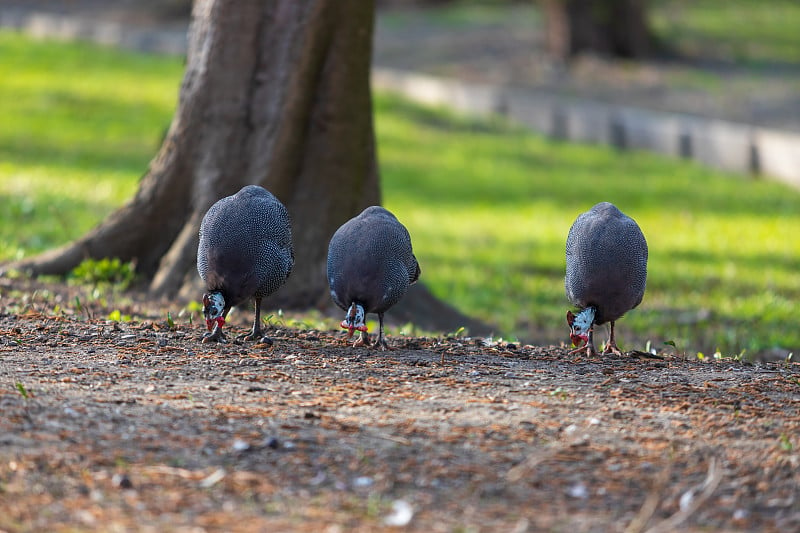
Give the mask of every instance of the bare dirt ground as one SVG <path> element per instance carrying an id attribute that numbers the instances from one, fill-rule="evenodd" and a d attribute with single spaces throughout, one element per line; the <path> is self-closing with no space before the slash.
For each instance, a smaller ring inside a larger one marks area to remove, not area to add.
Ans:
<path id="1" fill-rule="evenodd" d="M 120 310 L 145 318 L 121 324 L 103 319 L 117 303 L 102 305 L 102 297 L 74 310 L 75 288 L 62 285 L 42 287 L 3 278 L 0 293 L 0 531 L 476 531 L 797 531 L 800 527 L 800 363 L 745 364 L 733 361 L 687 361 L 678 355 L 570 356 L 564 347 L 523 346 L 464 338 L 390 338 L 391 352 L 349 347 L 340 332 L 271 328 L 274 345 L 199 343 L 202 328 L 183 317 L 170 329 L 165 310 L 177 317 L 178 303 L 159 304 L 135 299 Z M 250 313 L 241 312 L 232 332 L 243 333 Z"/>
<path id="2" fill-rule="evenodd" d="M 57 531 L 325 531 L 514 532 L 537 531 L 800 531 L 800 364 L 686 360 L 675 354 L 588 357 L 568 354 L 565 347 L 523 346 L 465 338 L 389 338 L 394 350 L 385 352 L 347 346 L 340 332 L 272 328 L 273 345 L 199 343 L 202 327 L 177 317 L 175 328 L 166 323 L 167 309 L 176 318 L 182 302 L 157 303 L 134 295 L 129 305 L 82 298 L 82 310 L 75 309 L 75 287 L 33 285 L 17 280 L 0 279 L 0 532 Z M 487 64 L 469 42 L 439 50 L 436 68 L 418 64 L 432 58 L 433 41 L 399 35 L 397 42 L 420 44 L 413 68 L 508 83 L 522 83 L 490 68 L 492 56 L 530 62 L 532 56 L 487 48 Z M 609 95 L 672 103 L 662 83 L 665 68 L 637 70 L 636 75 L 603 77 L 629 83 L 628 92 L 611 85 Z M 580 72 L 593 81 L 610 67 L 590 59 L 576 70 L 574 91 L 580 95 Z M 740 100 L 725 100 L 724 110 L 745 108 L 751 91 L 744 80 Z M 114 308 L 141 318 L 121 324 L 104 319 Z M 388 38 L 377 53 L 391 63 L 391 26 L 378 27 Z M 447 49 L 470 57 L 472 66 L 445 62 Z M 250 312 L 241 312 L 232 328 L 242 334 Z M 89 3 L 71 0 L 58 4 L 68 11 Z M 564 88 L 560 73 L 541 72 Z M 54 4 L 53 0 L 27 0 L 39 8 Z M 680 102 L 706 102 L 682 96 Z"/>

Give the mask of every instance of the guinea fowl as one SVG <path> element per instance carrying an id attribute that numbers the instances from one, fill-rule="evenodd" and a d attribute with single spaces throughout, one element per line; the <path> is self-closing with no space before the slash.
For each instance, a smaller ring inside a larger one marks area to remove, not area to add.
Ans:
<path id="1" fill-rule="evenodd" d="M 252 299 L 255 307 L 255 316 L 251 332 L 243 336 L 245 340 L 259 340 L 263 342 L 271 342 L 267 336 L 261 337 L 260 313 L 262 299 L 276 291 L 285 281 L 291 273 L 294 259 L 292 244 L 290 218 L 284 205 L 272 194 L 260 186 L 250 185 L 243 187 L 237 194 L 220 199 L 210 207 L 201 223 L 197 260 L 197 269 L 206 286 L 206 292 L 203 296 L 203 312 L 209 332 L 204 334 L 203 342 L 226 341 L 222 328 L 230 309 Z"/>
<path id="2" fill-rule="evenodd" d="M 367 313 L 377 313 L 379 320 L 379 330 L 376 345 L 383 349 L 389 348 L 383 336 L 383 323 L 384 313 L 401 299 L 410 285 L 419 279 L 421 270 L 412 250 L 410 235 L 407 230 L 392 213 L 380 206 L 371 206 L 341 226 L 335 233 L 330 241 L 327 262 L 327 275 L 333 301 L 346 312 L 346 318 L 341 322 L 341 327 L 348 330 L 348 338 L 352 337 L 354 330 L 362 332 L 356 345 L 369 343 L 365 317 Z"/>
<path id="3" fill-rule="evenodd" d="M 603 353 L 621 353 L 616 344 L 614 329 L 615 321 L 642 302 L 646 284 L 648 251 L 646 240 L 637 223 L 609 202 L 602 202 L 594 206 L 587 212 L 580 214 L 570 228 L 566 244 L 566 271 L 565 284 L 566 294 L 570 302 L 581 310 L 577 314 L 567 311 L 567 321 L 571 329 L 570 337 L 576 348 L 571 354 L 584 350 L 590 355 L 597 354 L 593 340 L 593 326 L 610 322 L 610 336 Z M 586 342 L 585 347 L 581 347 L 581 342 Z"/>

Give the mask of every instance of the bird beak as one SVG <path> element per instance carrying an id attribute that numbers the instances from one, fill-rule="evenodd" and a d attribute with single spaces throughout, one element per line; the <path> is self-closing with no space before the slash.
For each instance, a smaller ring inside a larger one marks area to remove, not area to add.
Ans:
<path id="1" fill-rule="evenodd" d="M 582 334 L 584 335 L 575 334 L 570 332 L 570 337 L 573 347 L 580 347 L 584 343 L 588 343 L 588 335 Z"/>
<path id="2" fill-rule="evenodd" d="M 221 316 L 218 317 L 213 319 L 208 319 L 206 320 L 208 331 L 212 331 L 214 327 L 215 323 L 217 324 L 220 329 L 224 326 L 225 322 L 225 319 Z"/>
<path id="3" fill-rule="evenodd" d="M 367 333 L 368 329 L 366 325 L 358 326 L 354 326 L 352 322 L 345 319 L 340 324 L 341 328 L 348 330 L 348 339 L 351 338 L 355 330 Z"/>

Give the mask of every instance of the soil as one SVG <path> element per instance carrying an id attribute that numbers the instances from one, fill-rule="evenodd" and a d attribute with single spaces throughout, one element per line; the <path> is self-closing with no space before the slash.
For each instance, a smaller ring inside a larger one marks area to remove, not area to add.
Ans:
<path id="1" fill-rule="evenodd" d="M 686 360 L 678 354 L 570 355 L 566 347 L 521 346 L 487 339 L 390 337 L 390 352 L 350 346 L 340 332 L 270 327 L 273 345 L 248 343 L 202 344 L 202 325 L 178 317 L 177 302 L 157 304 L 128 294 L 124 302 L 89 298 L 76 287 L 1 279 L 0 290 L 0 531 L 517 531 L 792 531 L 800 529 L 800 363 L 748 364 L 730 360 Z M 125 323 L 104 319 L 113 308 L 142 318 Z M 239 312 L 230 333 L 245 333 L 249 312 Z"/>
<path id="2" fill-rule="evenodd" d="M 122 300 L 87 296 L 84 289 L 0 278 L 0 532 L 73 531 L 464 531 L 800 531 L 800 364 L 789 362 L 747 363 L 731 360 L 687 360 L 679 353 L 571 356 L 565 346 L 516 345 L 480 338 L 390 336 L 391 351 L 349 346 L 341 332 L 271 326 L 272 345 L 247 343 L 201 344 L 202 326 L 180 316 L 181 302 L 157 302 L 132 293 Z M 470 72 L 512 83 L 490 69 L 441 64 L 431 72 Z M 231 323 L 231 334 L 244 334 L 250 311 L 241 311 Z M 119 323 L 104 319 L 115 308 L 138 319 Z M 608 89 L 612 95 L 637 96 L 635 78 L 628 92 Z M 88 0 L 59 3 L 71 9 L 94 5 Z M 659 93 L 661 76 L 639 96 Z M 590 61 L 575 72 L 595 72 Z M 391 38 L 379 53 L 391 56 Z M 54 5 L 52 0 L 36 0 L 35 6 Z"/>

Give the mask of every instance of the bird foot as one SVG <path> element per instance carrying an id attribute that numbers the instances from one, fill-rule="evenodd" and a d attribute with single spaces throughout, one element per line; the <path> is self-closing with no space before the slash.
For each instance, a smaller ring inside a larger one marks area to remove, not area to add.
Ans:
<path id="1" fill-rule="evenodd" d="M 622 356 L 623 354 L 616 345 L 617 344 L 607 344 L 604 348 L 603 352 L 601 353 L 604 355 L 610 354 L 614 354 L 618 356 Z"/>
<path id="2" fill-rule="evenodd" d="M 592 344 L 586 344 L 588 345 L 581 346 L 569 351 L 568 354 L 571 355 L 581 353 L 586 353 L 584 354 L 591 357 L 599 355 L 595 348 Z"/>
<path id="3" fill-rule="evenodd" d="M 237 335 L 236 338 L 240 340 L 247 341 L 256 341 L 261 339 L 261 330 L 257 331 L 250 331 L 250 333 L 242 333 L 241 335 Z"/>
<path id="4" fill-rule="evenodd" d="M 237 339 L 244 341 L 254 341 L 258 343 L 263 343 L 271 345 L 274 343 L 267 335 L 262 335 L 261 329 L 255 330 L 248 333 L 237 336 Z"/>
<path id="5" fill-rule="evenodd" d="M 388 344 L 385 339 L 382 338 L 377 341 L 376 340 L 375 346 L 382 351 L 389 351 L 394 350 Z"/>
<path id="6" fill-rule="evenodd" d="M 213 331 L 205 333 L 202 338 L 201 343 L 217 342 L 222 343 L 227 343 L 228 341 L 227 337 L 218 326 Z"/>

